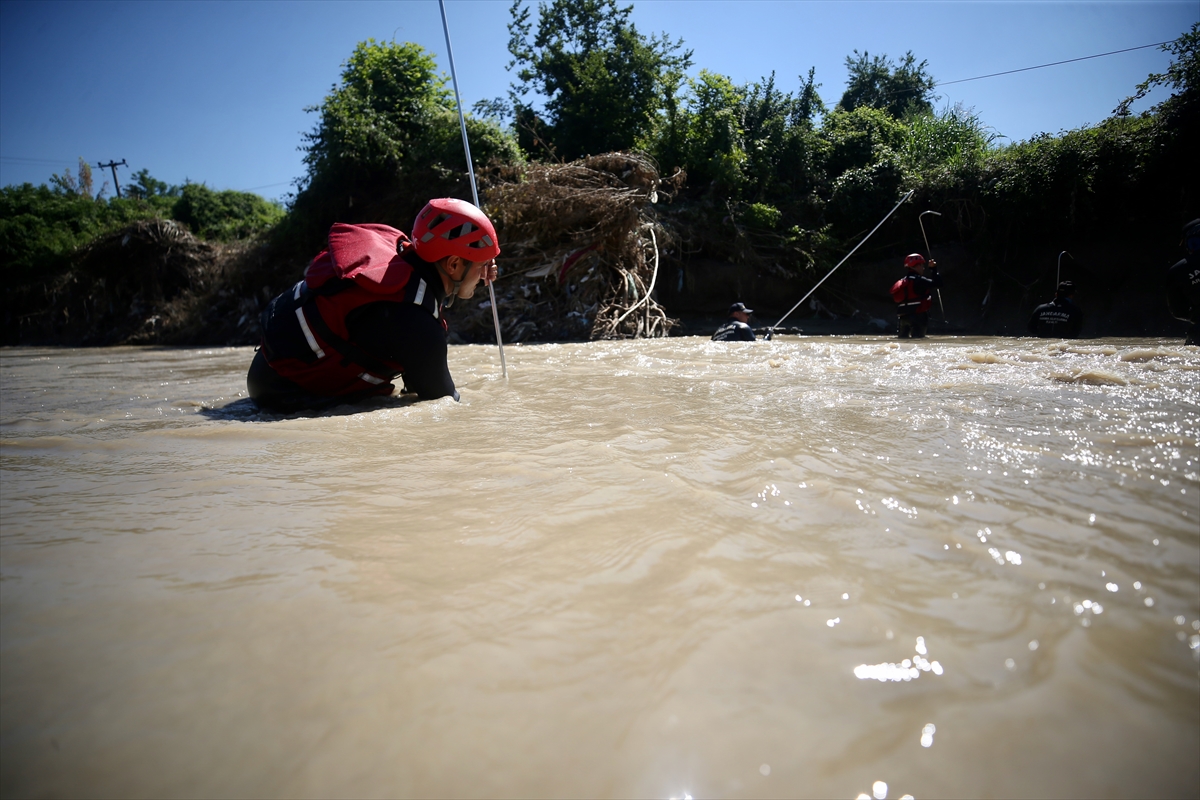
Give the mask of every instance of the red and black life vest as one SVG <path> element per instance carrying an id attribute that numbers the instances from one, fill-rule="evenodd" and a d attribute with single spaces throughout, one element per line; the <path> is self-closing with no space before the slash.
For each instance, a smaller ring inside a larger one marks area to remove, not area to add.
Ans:
<path id="1" fill-rule="evenodd" d="M 437 293 L 414 270 L 412 260 L 417 258 L 405 233 L 384 224 L 334 224 L 330 230 L 329 248 L 318 255 L 306 269 L 303 281 L 273 299 L 262 315 L 262 352 L 273 370 L 316 395 L 328 397 L 355 394 L 389 394 L 395 387 L 390 382 L 405 369 L 400 363 L 376 357 L 351 339 L 347 326 L 347 315 L 365 305 L 379 302 L 412 303 L 423 306 L 446 327 Z"/>
<path id="2" fill-rule="evenodd" d="M 920 276 L 910 273 L 896 281 L 891 288 L 891 295 L 897 306 L 897 314 L 902 315 L 927 312 L 931 308 L 932 300 L 931 294 L 927 288 L 923 290 L 916 285 Z"/>

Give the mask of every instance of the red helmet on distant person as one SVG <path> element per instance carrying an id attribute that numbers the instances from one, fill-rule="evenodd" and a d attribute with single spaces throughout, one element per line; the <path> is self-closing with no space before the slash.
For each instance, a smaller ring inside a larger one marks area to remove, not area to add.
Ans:
<path id="1" fill-rule="evenodd" d="M 914 253 L 905 257 L 904 266 L 909 269 L 926 265 L 926 260 L 920 253 Z"/>
<path id="2" fill-rule="evenodd" d="M 413 224 L 412 239 L 418 255 L 426 261 L 435 262 L 452 254 L 474 262 L 484 262 L 496 257 L 501 252 L 493 224 L 479 208 L 468 202 L 453 198 L 437 198 L 429 201 L 417 216 Z"/>

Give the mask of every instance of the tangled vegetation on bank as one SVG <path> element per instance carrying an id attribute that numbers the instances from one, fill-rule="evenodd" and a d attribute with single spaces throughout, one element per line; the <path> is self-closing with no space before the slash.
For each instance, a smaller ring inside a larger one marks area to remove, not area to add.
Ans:
<path id="1" fill-rule="evenodd" d="M 936 81 L 911 51 L 898 60 L 857 51 L 846 59 L 849 87 L 832 108 L 823 101 L 813 69 L 789 92 L 772 75 L 745 85 L 704 69 L 687 78 L 692 56 L 678 40 L 641 34 L 615 0 L 539 2 L 535 21 L 526 0 L 514 0 L 510 25 L 513 80 L 510 96 L 478 104 L 466 120 L 485 208 L 497 221 L 506 249 L 502 275 L 525 275 L 507 299 L 520 307 L 508 328 L 520 340 L 666 334 L 675 310 L 642 300 L 650 286 L 649 263 L 659 257 L 680 276 L 671 302 L 683 303 L 683 272 L 713 265 L 805 290 L 871 228 L 906 190 L 915 190 L 913 205 L 942 212 L 939 239 L 967 253 L 978 284 L 1020 286 L 1020 304 L 1045 277 L 1049 255 L 1067 249 L 1089 262 L 1089 277 L 1118 292 L 1137 266 L 1160 269 L 1174 259 L 1179 224 L 1200 214 L 1195 175 L 1200 174 L 1199 24 L 1165 47 L 1174 58 L 1166 73 L 1151 76 L 1096 126 L 1007 144 L 968 108 L 936 106 Z M 251 343 L 257 340 L 257 309 L 299 274 L 334 222 L 382 221 L 404 228 L 429 196 L 469 196 L 456 111 L 444 77 L 420 45 L 369 41 L 358 44 L 304 139 L 306 173 L 286 209 L 247 193 L 214 191 L 201 184 L 169 186 L 141 170 L 124 198 L 102 198 L 85 162 L 42 185 L 0 188 L 0 255 L 5 273 L 4 343 Z M 913 248 L 913 225 L 896 215 L 857 257 L 882 259 Z M 548 202 L 579 173 L 612 194 L 587 206 L 591 222 L 579 227 L 579 200 Z M 482 341 L 493 335 L 476 310 L 458 310 L 464 338 Z M 1129 105 L 1156 85 L 1169 88 L 1172 96 L 1146 113 L 1131 115 Z M 834 280 L 819 295 L 836 314 L 855 310 Z M 738 297 L 766 308 L 787 307 L 793 296 Z M 592 268 L 592 286 L 568 279 L 576 260 Z M 640 328 L 620 317 L 637 302 L 642 307 Z"/>

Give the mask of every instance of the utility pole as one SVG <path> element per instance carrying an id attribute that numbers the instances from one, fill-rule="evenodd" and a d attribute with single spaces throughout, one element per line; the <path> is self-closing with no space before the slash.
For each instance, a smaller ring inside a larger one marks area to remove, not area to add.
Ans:
<path id="1" fill-rule="evenodd" d="M 115 167 L 118 166 L 127 166 L 125 159 L 120 162 L 111 161 L 107 164 L 101 163 L 96 164 L 98 169 L 110 168 L 112 173 L 117 197 L 121 197 L 120 189 Z"/>

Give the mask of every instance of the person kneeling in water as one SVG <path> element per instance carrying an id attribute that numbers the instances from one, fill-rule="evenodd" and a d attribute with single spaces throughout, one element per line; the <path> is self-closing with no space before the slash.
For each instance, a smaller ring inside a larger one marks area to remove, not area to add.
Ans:
<path id="1" fill-rule="evenodd" d="M 473 204 L 453 198 L 432 199 L 415 218 L 411 241 L 403 232 L 383 224 L 333 224 L 329 234 L 329 247 L 310 262 L 302 280 L 272 300 L 261 316 L 262 341 L 249 370 L 246 383 L 252 400 L 266 410 L 286 412 L 327 407 L 394 392 L 393 379 L 402 376 L 404 386 L 423 401 L 448 396 L 460 399 L 447 365 L 447 325 L 442 312 L 456 298 L 470 298 L 479 282 L 490 283 L 498 275 L 495 260 L 500 251 L 494 227 L 486 215 Z"/>

